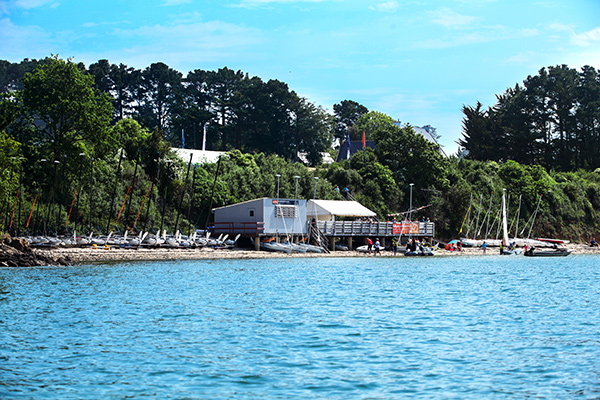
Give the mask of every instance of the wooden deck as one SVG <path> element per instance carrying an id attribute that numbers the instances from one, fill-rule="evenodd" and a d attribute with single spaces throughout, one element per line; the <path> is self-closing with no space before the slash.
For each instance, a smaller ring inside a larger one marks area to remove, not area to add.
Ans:
<path id="1" fill-rule="evenodd" d="M 409 235 L 421 237 L 434 237 L 435 233 L 435 223 L 431 222 L 400 222 L 396 223 L 390 222 L 349 221 L 317 221 L 317 226 L 322 233 L 327 237 L 364 237 L 369 236 L 392 237 L 403 235 Z"/>
<path id="2" fill-rule="evenodd" d="M 403 236 L 434 237 L 435 233 L 435 224 L 432 222 L 380 222 L 358 221 L 317 221 L 317 227 L 325 237 L 391 237 Z M 274 234 L 264 232 L 264 222 L 220 222 L 214 224 L 214 233 L 227 233 L 231 235 L 239 234 L 252 237 L 268 235 L 269 236 Z M 282 230 L 281 235 L 285 234 Z"/>

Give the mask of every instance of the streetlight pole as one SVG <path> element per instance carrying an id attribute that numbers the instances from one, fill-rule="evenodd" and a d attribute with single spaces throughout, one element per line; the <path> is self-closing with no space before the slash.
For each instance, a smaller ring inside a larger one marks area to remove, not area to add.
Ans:
<path id="1" fill-rule="evenodd" d="M 410 183 L 410 196 L 409 213 L 409 221 L 412 222 L 412 192 L 414 184 L 415 183 Z"/>
<path id="2" fill-rule="evenodd" d="M 298 209 L 298 203 L 297 199 L 298 195 L 298 184 L 300 176 L 295 175 L 294 177 L 296 181 L 295 196 L 294 205 L 296 208 L 296 212 Z M 294 236 L 295 224 L 297 217 L 297 213 L 295 213 L 294 221 L 292 225 L 292 242 L 294 242 Z"/>
<path id="3" fill-rule="evenodd" d="M 281 174 L 276 174 L 277 180 L 277 202 L 275 205 L 276 228 L 276 240 L 278 244 L 280 239 L 279 240 L 278 221 L 278 215 L 277 210 L 280 209 L 279 204 L 279 187 Z"/>
<path id="4" fill-rule="evenodd" d="M 411 227 L 412 225 L 412 192 L 414 184 L 415 183 L 410 183 L 410 194 L 409 213 L 409 237 L 413 236 L 412 235 Z"/>

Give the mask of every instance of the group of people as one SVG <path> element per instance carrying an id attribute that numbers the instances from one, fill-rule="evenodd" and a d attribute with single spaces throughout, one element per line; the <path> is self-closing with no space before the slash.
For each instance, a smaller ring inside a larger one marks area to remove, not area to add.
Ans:
<path id="1" fill-rule="evenodd" d="M 374 244 L 371 238 L 367 238 L 367 244 L 368 254 L 371 254 L 374 250 L 374 255 L 377 256 L 377 255 L 381 255 L 380 250 L 381 245 L 378 237 L 375 242 Z"/>
<path id="2" fill-rule="evenodd" d="M 463 247 L 462 240 L 461 240 L 456 243 L 450 243 L 446 248 L 447 250 L 452 251 L 463 251 Z"/>

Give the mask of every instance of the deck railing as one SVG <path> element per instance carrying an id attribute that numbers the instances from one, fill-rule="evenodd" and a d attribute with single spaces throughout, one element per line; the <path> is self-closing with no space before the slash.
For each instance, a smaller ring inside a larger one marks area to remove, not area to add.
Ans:
<path id="1" fill-rule="evenodd" d="M 219 233 L 237 234 L 241 234 L 245 236 L 257 236 L 262 234 L 264 230 L 264 222 L 214 222 L 214 232 Z"/>
<path id="2" fill-rule="evenodd" d="M 411 235 L 425 237 L 434 237 L 435 233 L 435 224 L 432 222 L 381 222 L 359 221 L 317 221 L 317 228 L 326 236 L 372 236 L 391 237 L 401 235 L 406 236 Z M 264 222 L 215 222 L 214 227 L 214 233 L 242 234 L 244 236 L 259 236 L 264 234 Z"/>
<path id="3" fill-rule="evenodd" d="M 325 236 L 376 236 L 389 237 L 401 235 L 411 235 L 427 237 L 433 237 L 435 234 L 435 224 L 432 222 L 381 222 L 359 221 L 317 221 L 317 226 Z"/>

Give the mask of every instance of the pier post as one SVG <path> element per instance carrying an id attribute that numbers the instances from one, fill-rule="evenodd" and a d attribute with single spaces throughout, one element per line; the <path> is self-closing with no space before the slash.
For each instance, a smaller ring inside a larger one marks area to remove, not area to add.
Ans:
<path id="1" fill-rule="evenodd" d="M 335 251 L 335 236 L 331 236 L 330 241 L 330 251 Z"/>
<path id="2" fill-rule="evenodd" d="M 255 246 L 255 250 L 258 251 L 260 251 L 260 236 L 256 236 L 254 239 Z"/>
<path id="3" fill-rule="evenodd" d="M 354 237 L 350 236 L 348 238 L 348 246 L 349 250 L 353 250 L 353 238 Z"/>

